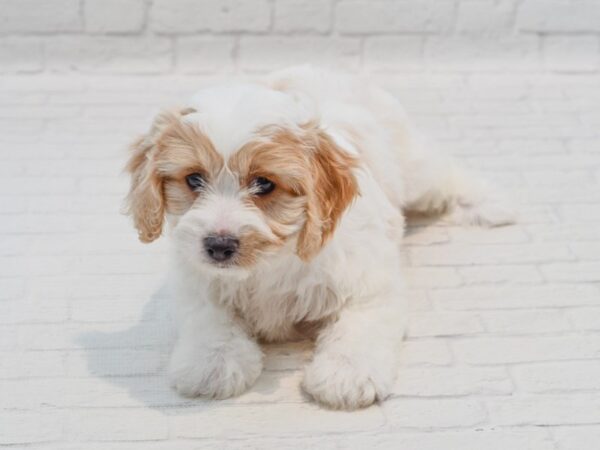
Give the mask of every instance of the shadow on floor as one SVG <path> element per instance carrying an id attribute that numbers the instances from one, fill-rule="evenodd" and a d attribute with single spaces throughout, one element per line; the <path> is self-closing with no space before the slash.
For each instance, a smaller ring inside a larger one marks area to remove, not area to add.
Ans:
<path id="1" fill-rule="evenodd" d="M 116 387 L 129 397 L 125 400 L 111 389 L 108 399 L 92 397 L 91 404 L 78 403 L 79 407 L 91 406 L 120 406 L 124 403 L 133 406 L 143 406 L 159 410 L 169 414 L 185 414 L 209 407 L 213 408 L 233 403 L 244 404 L 278 401 L 293 402 L 307 401 L 305 395 L 301 392 L 300 385 L 301 376 L 300 369 L 310 357 L 312 346 L 311 342 L 300 342 L 287 344 L 265 345 L 265 369 L 253 387 L 246 393 L 234 399 L 215 401 L 199 398 L 189 399 L 183 398 L 170 388 L 165 369 L 175 336 L 175 329 L 170 306 L 172 299 L 164 284 L 151 297 L 145 305 L 137 323 L 125 329 L 113 332 L 93 331 L 82 333 L 75 339 L 78 345 L 84 352 L 88 375 Z M 110 405 L 110 401 L 114 401 L 116 405 Z M 82 394 L 81 399 L 89 398 Z M 75 391 L 72 396 L 78 397 Z"/>

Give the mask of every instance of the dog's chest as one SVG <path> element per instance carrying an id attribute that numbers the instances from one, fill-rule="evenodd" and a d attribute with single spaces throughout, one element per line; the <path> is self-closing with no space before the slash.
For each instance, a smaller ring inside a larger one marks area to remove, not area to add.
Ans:
<path id="1" fill-rule="evenodd" d="M 283 271 L 274 269 L 272 273 L 259 273 L 242 282 L 231 284 L 223 284 L 217 287 L 215 292 L 219 302 L 232 309 L 251 333 L 267 341 L 277 341 L 310 337 L 325 322 L 335 317 L 345 301 L 345 297 L 337 292 L 327 277 L 317 276 L 309 270 L 291 270 Z"/>

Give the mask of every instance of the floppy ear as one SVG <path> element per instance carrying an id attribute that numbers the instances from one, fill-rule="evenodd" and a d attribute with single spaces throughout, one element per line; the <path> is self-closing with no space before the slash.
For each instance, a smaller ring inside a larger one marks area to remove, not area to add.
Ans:
<path id="1" fill-rule="evenodd" d="M 312 186 L 308 185 L 307 194 L 306 221 L 303 228 L 300 232 L 297 245 L 297 253 L 301 259 L 308 261 L 317 254 L 332 235 L 343 213 L 355 197 L 359 194 L 358 185 L 352 170 L 359 164 L 356 159 L 339 148 L 332 138 L 320 129 L 313 129 L 310 138 L 314 151 L 311 156 L 311 164 Z"/>
<path id="2" fill-rule="evenodd" d="M 163 181 L 156 169 L 155 158 L 157 151 L 157 143 L 161 136 L 168 127 L 182 116 L 196 110 L 189 108 L 176 111 L 165 111 L 156 116 L 149 132 L 145 135 L 138 138 L 131 146 L 131 155 L 126 167 L 131 176 L 131 185 L 126 201 L 128 214 L 132 215 L 139 237 L 140 241 L 147 243 L 153 241 L 159 237 L 162 231 L 165 213 L 165 202 L 163 188 Z"/>

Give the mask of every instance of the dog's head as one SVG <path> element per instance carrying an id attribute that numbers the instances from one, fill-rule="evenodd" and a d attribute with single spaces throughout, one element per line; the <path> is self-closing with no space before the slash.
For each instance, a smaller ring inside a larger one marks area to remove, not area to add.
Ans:
<path id="1" fill-rule="evenodd" d="M 353 173 L 357 161 L 340 149 L 333 138 L 321 129 L 306 107 L 289 95 L 257 86 L 208 89 L 195 97 L 191 107 L 162 113 L 157 116 L 149 132 L 134 143 L 127 168 L 131 175 L 131 186 L 127 202 L 141 241 L 150 243 L 161 235 L 165 218 L 169 216 L 177 250 L 193 265 L 221 274 L 248 274 L 254 265 L 281 251 L 293 251 L 306 262 L 317 254 L 333 233 L 342 214 L 358 193 L 357 183 Z"/>

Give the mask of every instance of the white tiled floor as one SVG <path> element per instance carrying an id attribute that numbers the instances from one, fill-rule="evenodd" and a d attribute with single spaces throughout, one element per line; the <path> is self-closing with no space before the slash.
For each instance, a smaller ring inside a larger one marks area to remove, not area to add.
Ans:
<path id="1" fill-rule="evenodd" d="M 299 390 L 300 368 L 310 355 L 308 345 L 285 345 L 268 348 L 265 372 L 250 393 L 228 401 L 183 400 L 171 392 L 161 371 L 171 336 L 168 303 L 162 283 L 165 241 L 146 246 L 139 244 L 127 218 L 118 213 L 128 180 L 120 174 L 128 141 L 146 127 L 157 107 L 173 105 L 203 83 L 198 78 L 136 77 L 17 77 L 0 79 L 0 445 L 38 449 L 121 449 L 264 448 L 478 449 L 593 450 L 600 439 L 600 77 L 577 75 L 413 75 L 380 77 L 402 99 L 417 121 L 450 151 L 507 189 L 520 204 L 520 220 L 517 226 L 492 230 L 451 228 L 438 224 L 412 225 L 406 239 L 407 276 L 412 287 L 410 336 L 404 347 L 403 362 L 393 397 L 382 405 L 352 413 L 326 411 L 310 403 Z"/>

